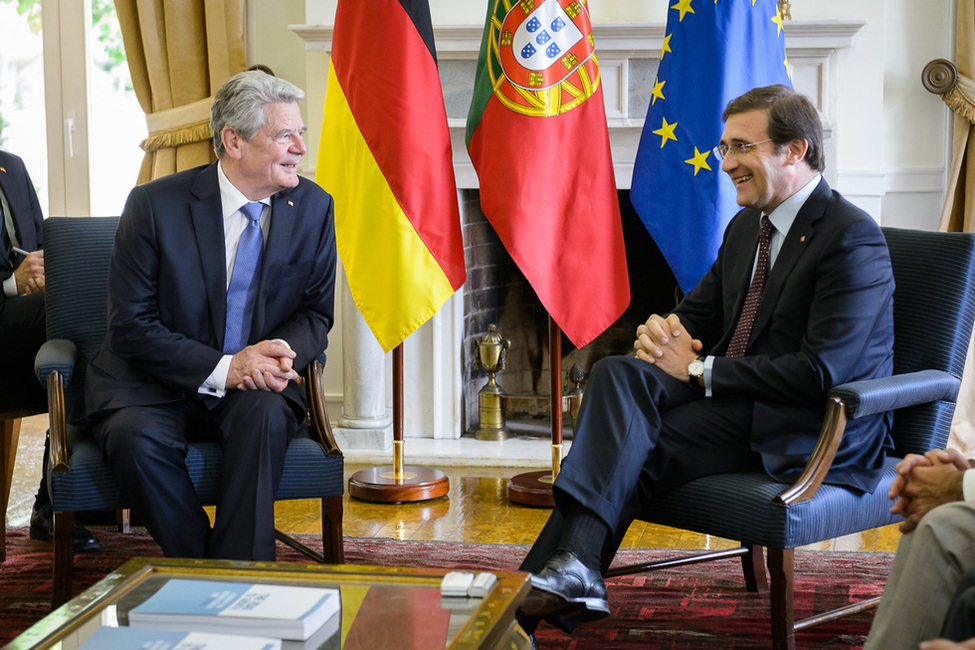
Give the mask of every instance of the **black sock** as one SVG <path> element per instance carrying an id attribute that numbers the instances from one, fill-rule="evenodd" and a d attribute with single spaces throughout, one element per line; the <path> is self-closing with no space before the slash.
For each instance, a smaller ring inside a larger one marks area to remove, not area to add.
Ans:
<path id="1" fill-rule="evenodd" d="M 607 526 L 603 520 L 589 510 L 574 502 L 563 514 L 565 519 L 559 545 L 561 549 L 574 553 L 584 565 L 595 571 L 601 571 L 600 563 L 601 551 L 609 531 Z"/>

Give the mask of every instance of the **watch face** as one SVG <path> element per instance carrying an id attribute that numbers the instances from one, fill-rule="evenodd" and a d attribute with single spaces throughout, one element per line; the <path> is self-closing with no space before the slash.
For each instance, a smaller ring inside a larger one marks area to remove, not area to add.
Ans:
<path id="1" fill-rule="evenodd" d="M 690 376 L 701 376 L 704 371 L 704 363 L 701 359 L 696 359 L 689 364 L 688 368 L 688 372 Z"/>

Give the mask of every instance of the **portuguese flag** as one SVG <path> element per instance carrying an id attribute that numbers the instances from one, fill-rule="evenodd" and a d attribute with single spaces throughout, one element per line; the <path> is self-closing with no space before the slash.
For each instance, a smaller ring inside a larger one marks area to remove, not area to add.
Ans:
<path id="1" fill-rule="evenodd" d="M 340 0 L 337 9 L 315 180 L 334 196 L 337 248 L 357 307 L 384 350 L 390 351 L 432 316 L 465 280 L 463 248 L 448 126 L 437 66 L 428 0 Z"/>
<path id="2" fill-rule="evenodd" d="M 624 312 L 630 297 L 620 214 L 598 66 L 587 4 L 584 0 L 490 0 L 467 126 L 467 147 L 479 179 L 481 208 L 554 321 L 577 347 L 584 346 L 614 322 Z"/>

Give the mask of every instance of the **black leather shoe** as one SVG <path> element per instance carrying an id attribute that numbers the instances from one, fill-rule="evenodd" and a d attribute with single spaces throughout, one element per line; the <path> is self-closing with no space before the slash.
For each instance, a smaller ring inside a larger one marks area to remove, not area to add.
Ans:
<path id="1" fill-rule="evenodd" d="M 606 588 L 600 574 L 582 564 L 574 554 L 568 551 L 556 550 L 539 572 L 531 576 L 532 588 L 519 608 L 519 615 L 530 617 L 540 617 L 556 615 L 575 622 L 584 622 L 598 620 L 609 615 L 610 611 L 606 597 Z"/>
<path id="2" fill-rule="evenodd" d="M 52 543 L 54 538 L 53 531 L 53 511 L 49 505 L 34 509 L 31 516 L 29 534 L 30 538 L 35 540 Z M 73 552 L 80 552 L 98 549 L 100 547 L 96 538 L 80 523 L 76 522 L 73 537 Z"/>

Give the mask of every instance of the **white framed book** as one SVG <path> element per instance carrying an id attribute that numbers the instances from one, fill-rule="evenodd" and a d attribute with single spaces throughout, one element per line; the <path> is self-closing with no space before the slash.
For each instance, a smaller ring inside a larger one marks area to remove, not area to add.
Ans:
<path id="1" fill-rule="evenodd" d="M 149 598 L 129 611 L 128 616 L 130 626 L 172 630 L 184 630 L 254 635 L 290 640 L 304 641 L 313 635 L 341 609 L 340 590 L 331 588 L 205 580 L 170 579 Z"/>
<path id="2" fill-rule="evenodd" d="M 150 629 L 152 628 L 116 627 L 102 626 L 95 631 L 78 650 L 130 650 L 148 648 L 155 650 L 281 650 L 283 642 L 279 639 L 218 633 Z"/>

